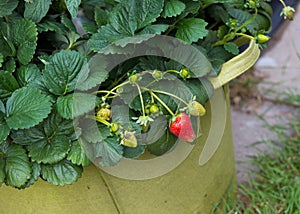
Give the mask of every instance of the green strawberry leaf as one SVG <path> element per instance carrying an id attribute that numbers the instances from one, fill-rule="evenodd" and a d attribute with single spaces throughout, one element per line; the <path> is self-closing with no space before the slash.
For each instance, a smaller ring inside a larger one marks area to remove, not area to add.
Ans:
<path id="1" fill-rule="evenodd" d="M 0 85 L 0 99 L 7 98 L 16 90 L 19 88 L 18 82 L 17 82 L 15 78 L 10 72 L 6 71 L 1 71 L 0 69 L 0 80 L 1 78 Z"/>
<path id="2" fill-rule="evenodd" d="M 262 14 L 257 14 L 257 15 L 254 22 L 249 23 L 246 27 L 251 33 L 255 35 L 256 34 L 258 29 L 262 30 L 263 29 L 267 31 L 270 30 L 271 24 L 272 24 L 270 19 L 266 16 Z M 244 23 L 251 19 L 251 18 L 255 15 L 241 9 L 237 9 L 232 7 L 227 7 L 227 11 L 233 18 L 238 20 L 239 23 Z"/>
<path id="3" fill-rule="evenodd" d="M 212 84 L 206 78 L 203 78 L 199 79 L 189 79 L 188 84 L 185 85 L 189 88 L 189 89 L 191 93 L 195 96 L 196 100 L 197 101 L 203 105 L 212 97 L 214 93 L 214 89 Z"/>
<path id="4" fill-rule="evenodd" d="M 185 8 L 182 14 L 180 15 L 183 17 L 185 17 L 190 14 L 194 14 L 198 13 L 199 9 L 200 9 L 202 5 L 198 0 L 196 1 L 185 1 Z"/>
<path id="5" fill-rule="evenodd" d="M 208 51 L 208 57 L 212 64 L 213 70 L 214 71 L 210 74 L 215 76 L 218 75 L 221 70 L 223 64 L 231 58 L 232 58 L 233 55 L 226 50 L 225 49 L 224 47 L 221 46 L 215 47 Z"/>
<path id="6" fill-rule="evenodd" d="M 177 140 L 177 138 L 168 131 L 159 139 L 159 140 L 152 144 L 147 147 L 148 151 L 152 154 L 159 156 L 162 155 L 170 150 L 175 144 Z"/>
<path id="7" fill-rule="evenodd" d="M 183 12 L 185 8 L 185 4 L 182 2 L 178 0 L 169 0 L 165 2 L 164 9 L 162 13 L 162 15 L 164 18 L 177 16 Z"/>
<path id="8" fill-rule="evenodd" d="M 76 181 L 81 177 L 82 173 L 83 170 L 81 166 L 76 165 L 65 159 L 55 164 L 42 164 L 41 167 L 41 172 L 43 179 L 47 180 L 47 182 L 57 185 L 63 186 L 67 184 L 71 184 Z"/>
<path id="9" fill-rule="evenodd" d="M 210 72 L 211 72 L 212 66 L 210 62 L 206 56 L 198 49 L 195 47 L 185 44 L 181 43 L 183 42 L 174 43 L 177 45 L 169 45 L 168 47 L 164 47 L 164 50 L 165 54 L 178 63 L 179 63 L 190 69 L 191 73 L 190 72 L 190 77 L 198 77 L 196 78 L 202 77 L 206 75 Z M 167 75 L 170 76 L 172 75 Z"/>
<path id="10" fill-rule="evenodd" d="M 225 50 L 235 55 L 237 55 L 239 52 L 238 46 L 236 44 L 232 42 L 227 42 L 224 46 Z"/>
<path id="11" fill-rule="evenodd" d="M 152 34 L 141 34 L 139 35 L 132 36 L 130 37 L 126 37 L 116 41 L 113 43 L 114 45 L 124 47 L 128 45 L 129 44 L 131 44 L 136 45 L 148 40 L 151 38 L 152 38 L 156 35 Z"/>
<path id="12" fill-rule="evenodd" d="M 150 126 L 148 132 L 139 134 L 136 135 L 137 140 L 139 145 L 148 145 L 153 143 L 160 139 L 164 134 L 167 128 L 167 121 L 165 117 L 166 116 L 161 116 L 157 118 L 150 124 Z"/>
<path id="13" fill-rule="evenodd" d="M 99 85 L 107 79 L 109 75 L 109 71 L 106 70 L 107 63 L 103 56 L 100 54 L 96 54 L 98 55 L 95 55 L 90 59 L 88 63 L 89 69 L 89 74 L 87 78 L 85 79 L 79 79 L 76 86 L 76 89 L 84 91 L 92 88 L 98 85 Z"/>
<path id="14" fill-rule="evenodd" d="M 130 104 L 129 106 L 130 108 L 135 110 L 137 111 L 141 111 L 142 107 L 140 99 L 141 98 L 137 95 L 134 99 Z M 143 94 L 142 92 L 143 102 L 145 103 L 149 102 L 150 99 L 151 101 L 151 97 L 149 93 L 148 92 L 144 92 Z"/>
<path id="15" fill-rule="evenodd" d="M 88 33 L 93 35 L 93 34 L 97 33 L 98 28 L 96 24 L 92 22 L 84 22 L 86 23 L 82 23 L 82 26 L 84 30 Z"/>
<path id="16" fill-rule="evenodd" d="M 3 67 L 4 69 L 5 70 L 11 73 L 13 73 L 15 71 L 16 67 L 16 62 L 14 58 L 10 58 L 7 62 L 5 62 Z"/>
<path id="17" fill-rule="evenodd" d="M 5 115 L 1 110 L 0 113 L 0 144 L 6 139 L 10 132 L 10 129 L 6 123 L 5 119 Z"/>
<path id="18" fill-rule="evenodd" d="M 93 34 L 91 38 L 88 42 L 89 45 L 92 51 L 101 52 L 105 47 L 118 40 L 126 37 L 127 36 L 118 33 L 111 25 L 107 24 L 107 25 L 102 26 L 98 29 L 97 33 Z"/>
<path id="19" fill-rule="evenodd" d="M 161 34 L 161 33 L 166 31 L 168 29 L 169 25 L 165 24 L 152 24 L 154 25 L 149 25 L 147 26 L 142 30 L 138 33 L 139 35 L 146 34 Z"/>
<path id="20" fill-rule="evenodd" d="M 22 146 L 8 143 L 4 143 L 0 145 L 0 152 L 4 153 L 5 161 L 5 172 L 6 176 L 5 180 L 7 185 L 12 186 L 19 188 L 26 183 L 31 176 L 32 169 L 31 166 L 29 159 L 26 153 L 26 151 Z"/>
<path id="21" fill-rule="evenodd" d="M 17 50 L 17 58 L 21 64 L 25 64 L 24 65 L 29 63 L 33 57 L 37 44 L 37 34 L 38 36 L 37 28 L 34 22 L 31 21 L 26 19 L 20 19 L 11 25 L 12 33 L 11 31 L 12 39 L 13 43 Z"/>
<path id="22" fill-rule="evenodd" d="M 226 36 L 227 35 L 229 31 L 229 27 L 225 25 L 223 25 L 219 27 L 217 33 L 218 40 L 219 38 L 220 40 L 224 38 L 224 36 Z"/>
<path id="23" fill-rule="evenodd" d="M 24 17 L 33 21 L 34 22 L 38 23 L 39 22 L 45 17 L 50 7 L 51 1 L 52 0 L 40 0 L 38 1 L 34 1 L 25 3 L 25 6 Z"/>
<path id="24" fill-rule="evenodd" d="M 78 9 L 79 6 L 81 2 L 81 0 L 65 0 L 66 6 L 70 14 L 71 14 L 72 18 L 76 18 L 77 17 Z"/>
<path id="25" fill-rule="evenodd" d="M 147 27 L 158 18 L 162 10 L 163 6 L 163 0 L 141 0 L 139 1 L 131 0 L 128 1 L 123 1 L 116 6 L 109 14 L 109 19 L 108 24 L 104 25 L 99 28 L 97 33 L 94 34 L 88 42 L 91 50 L 102 53 L 118 53 L 118 50 L 116 50 L 112 47 L 108 50 L 104 50 L 104 48 L 113 43 L 121 39 L 124 39 L 116 45 L 123 47 L 131 43 L 135 44 L 147 40 L 153 36 L 130 38 L 135 35 L 137 31 L 142 29 L 146 27 L 146 29 L 138 34 L 158 33 L 162 32 L 166 30 L 166 26 L 162 25 L 151 27 Z"/>
<path id="26" fill-rule="evenodd" d="M 87 77 L 88 73 L 88 69 L 86 60 L 80 53 L 73 51 L 66 50 L 62 50 L 51 57 L 50 62 L 46 64 L 43 73 L 44 81 L 45 85 L 52 94 L 59 95 L 63 95 L 74 90 L 78 80 L 84 81 Z"/>
<path id="27" fill-rule="evenodd" d="M 61 23 L 70 31 L 77 32 L 77 30 L 74 24 L 71 19 L 69 19 L 66 15 L 62 15 L 64 16 L 61 16 Z"/>
<path id="28" fill-rule="evenodd" d="M 75 94 L 71 94 L 64 96 L 59 97 L 56 104 L 57 106 L 57 110 L 60 115 L 61 116 L 66 119 L 72 119 L 72 118 L 80 116 L 94 109 L 99 103 L 99 99 L 97 96 L 89 94 L 81 93 L 73 93 Z"/>
<path id="29" fill-rule="evenodd" d="M 68 152 L 67 160 L 71 161 L 74 164 L 78 165 L 87 166 L 91 164 L 91 162 L 88 158 L 82 145 L 80 140 L 72 142 L 71 149 L 69 153 Z"/>
<path id="30" fill-rule="evenodd" d="M 109 137 L 111 133 L 109 128 L 106 125 L 97 123 L 93 120 L 84 120 L 79 125 L 82 131 L 82 134 L 81 139 L 84 141 L 82 142 L 95 143 L 104 141 L 107 137 Z"/>
<path id="31" fill-rule="evenodd" d="M 32 162 L 32 171 L 30 179 L 22 186 L 19 188 L 24 189 L 35 183 L 39 177 L 41 172 L 41 165 L 35 162 Z"/>
<path id="32" fill-rule="evenodd" d="M 1 112 L 4 113 L 6 112 L 4 104 L 1 100 L 0 98 L 0 114 Z"/>
<path id="33" fill-rule="evenodd" d="M 115 165 L 119 162 L 122 157 L 123 153 L 123 148 L 122 146 L 118 144 L 118 140 L 115 138 L 107 138 L 102 142 L 95 144 L 94 143 L 95 154 L 95 158 L 101 158 L 101 160 L 99 162 L 100 166 L 104 167 L 107 166 L 111 166 Z"/>
<path id="34" fill-rule="evenodd" d="M 5 161 L 1 154 L 0 155 L 0 188 L 5 179 Z"/>
<path id="35" fill-rule="evenodd" d="M 57 162 L 60 161 L 65 158 L 70 149 L 71 145 L 70 139 L 65 136 L 61 135 L 55 135 L 55 136 L 46 140 L 46 139 L 42 140 L 38 142 L 34 143 L 31 144 L 28 149 L 29 151 L 29 156 L 32 160 L 37 162 L 38 163 L 52 164 Z"/>
<path id="36" fill-rule="evenodd" d="M 0 45 L 1 49 L 0 52 L 4 60 L 5 57 L 13 55 L 14 48 L 12 44 L 11 43 L 11 42 L 9 42 L 10 44 L 9 45 L 5 39 L 7 37 L 0 34 Z"/>
<path id="37" fill-rule="evenodd" d="M 7 116 L 6 120 L 7 124 L 10 128 L 15 129 L 29 128 L 34 126 L 41 122 L 45 118 L 47 117 L 51 110 L 51 105 L 50 98 L 42 93 L 37 89 L 29 87 L 24 87 L 15 91 L 7 101 L 6 106 L 6 116 Z"/>
<path id="38" fill-rule="evenodd" d="M 142 0 L 138 1 L 132 0 L 123 1 L 112 10 L 109 17 L 109 22 L 115 30 L 119 33 L 123 35 L 129 36 L 133 36 L 136 30 L 143 28 L 148 25 L 155 21 L 159 16 L 163 8 L 163 0 Z"/>
<path id="39" fill-rule="evenodd" d="M 180 39 L 184 41 L 189 44 L 196 42 L 200 39 L 204 38 L 208 33 L 208 32 L 205 28 L 207 24 L 203 19 L 197 18 L 188 18 L 181 20 L 178 24 L 178 29 L 175 36 Z"/>
<path id="40" fill-rule="evenodd" d="M 103 25 L 106 25 L 108 21 L 108 13 L 107 11 L 97 7 L 96 9 L 95 7 L 95 11 L 94 18 L 97 25 L 99 27 Z"/>
<path id="41" fill-rule="evenodd" d="M 144 57 L 140 57 L 139 60 L 138 68 L 142 70 L 156 70 L 156 69 L 160 71 L 165 71 L 166 69 L 165 63 L 163 59 L 161 57 L 155 56 L 148 56 Z"/>
<path id="42" fill-rule="evenodd" d="M 2 66 L 3 61 L 4 63 L 4 57 L 2 53 L 0 53 L 0 69 Z"/>
<path id="43" fill-rule="evenodd" d="M 40 81 L 40 80 L 42 77 L 42 75 L 39 69 L 36 64 L 29 64 L 25 66 L 21 66 L 18 70 L 17 75 L 17 79 L 21 86 L 37 86 Z"/>
<path id="44" fill-rule="evenodd" d="M 64 119 L 54 112 L 55 113 L 50 114 L 48 118 L 41 123 L 36 126 L 29 129 L 25 129 L 13 130 L 11 136 L 16 144 L 24 145 L 29 146 L 32 144 L 38 144 L 42 142 L 46 141 L 50 143 L 53 137 L 56 136 L 64 136 L 71 140 L 72 141 L 76 139 L 77 138 L 77 134 L 75 133 L 74 126 L 75 125 L 73 121 Z"/>
<path id="45" fill-rule="evenodd" d="M 131 127 L 130 120 L 130 111 L 128 106 L 126 105 L 114 105 L 111 107 L 112 113 L 112 121 L 117 123 L 122 124 L 122 125 L 126 130 L 129 127 Z"/>
<path id="46" fill-rule="evenodd" d="M 17 6 L 19 2 L 18 0 L 0 0 L 0 17 L 6 16 L 12 14 L 13 11 Z"/>
<path id="47" fill-rule="evenodd" d="M 123 157 L 128 158 L 137 158 L 145 152 L 146 146 L 144 145 L 140 145 L 134 148 L 124 146 L 123 152 L 124 150 Z"/>
<path id="48" fill-rule="evenodd" d="M 65 26 L 62 24 L 55 21 L 46 20 L 38 24 L 38 31 L 39 33 L 44 32 L 53 31 L 59 34 L 63 35 L 67 34 L 67 30 Z"/>

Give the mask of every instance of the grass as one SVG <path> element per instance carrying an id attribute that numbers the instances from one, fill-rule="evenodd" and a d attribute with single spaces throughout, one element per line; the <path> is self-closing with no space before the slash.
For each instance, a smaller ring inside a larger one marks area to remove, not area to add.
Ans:
<path id="1" fill-rule="evenodd" d="M 261 142 L 270 148 L 268 153 L 261 153 L 251 158 L 251 163 L 249 164 L 256 166 L 258 170 L 252 170 L 249 174 L 251 179 L 239 186 L 237 199 L 232 198 L 231 195 L 232 189 L 230 188 L 227 194 L 215 207 L 212 213 L 241 214 L 300 214 L 300 123 L 299 116 L 300 108 L 298 107 L 299 113 L 293 117 L 296 118 L 285 125 L 268 125 L 269 129 L 277 135 L 278 139 L 276 140 L 268 140 Z M 300 105 L 300 95 L 292 94 L 294 95 L 289 94 L 283 102 Z"/>

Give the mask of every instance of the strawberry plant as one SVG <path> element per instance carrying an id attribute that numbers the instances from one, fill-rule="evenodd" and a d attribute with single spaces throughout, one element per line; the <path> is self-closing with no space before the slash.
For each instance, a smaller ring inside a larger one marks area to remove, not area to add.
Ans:
<path id="1" fill-rule="evenodd" d="M 254 40 L 263 48 L 269 38 L 266 34 L 271 27 L 271 8 L 267 1 L 261 0 L 100 0 L 73 0 L 0 0 L 0 146 L 0 183 L 19 188 L 25 188 L 33 184 L 39 177 L 55 185 L 71 184 L 81 176 L 84 167 L 93 162 L 103 167 L 117 164 L 121 158 L 136 158 L 143 154 L 146 150 L 155 155 L 161 155 L 170 150 L 176 143 L 178 138 L 189 143 L 194 143 L 198 130 L 197 118 L 205 114 L 205 104 L 213 94 L 214 88 L 208 78 L 219 75 L 222 64 L 240 53 L 240 45 L 244 43 L 242 38 Z M 284 4 L 282 16 L 292 19 L 294 10 Z"/>

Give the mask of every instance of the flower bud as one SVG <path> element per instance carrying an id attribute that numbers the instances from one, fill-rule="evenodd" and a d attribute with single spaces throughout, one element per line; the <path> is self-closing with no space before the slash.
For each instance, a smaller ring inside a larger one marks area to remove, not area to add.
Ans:
<path id="1" fill-rule="evenodd" d="M 188 78 L 190 74 L 190 73 L 189 69 L 185 68 L 182 68 L 180 71 L 180 76 L 184 79 Z"/>
<path id="2" fill-rule="evenodd" d="M 135 75 L 131 75 L 129 78 L 129 82 L 132 84 L 134 84 L 138 82 L 141 78 L 140 74 L 133 74 Z"/>
<path id="3" fill-rule="evenodd" d="M 156 80 L 161 80 L 163 77 L 163 73 L 162 72 L 158 70 L 154 70 L 152 74 L 153 78 Z"/>

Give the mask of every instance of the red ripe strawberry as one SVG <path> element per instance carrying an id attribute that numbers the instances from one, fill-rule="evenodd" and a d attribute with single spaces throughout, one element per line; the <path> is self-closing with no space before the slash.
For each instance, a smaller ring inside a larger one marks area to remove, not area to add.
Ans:
<path id="1" fill-rule="evenodd" d="M 169 129 L 171 133 L 178 137 L 180 139 L 187 142 L 193 142 L 195 139 L 196 138 L 195 133 L 192 127 L 191 121 L 188 115 L 184 113 L 179 113 L 181 114 L 178 114 L 173 122 L 171 122 Z"/>

